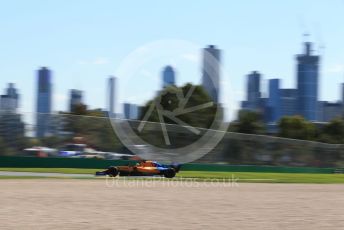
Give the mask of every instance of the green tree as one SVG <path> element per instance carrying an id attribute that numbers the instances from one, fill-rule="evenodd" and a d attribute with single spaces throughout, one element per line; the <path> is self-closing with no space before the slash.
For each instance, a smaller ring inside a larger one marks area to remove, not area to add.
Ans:
<path id="1" fill-rule="evenodd" d="M 243 110 L 239 112 L 239 116 L 237 120 L 231 123 L 228 130 L 232 132 L 244 133 L 251 134 L 264 134 L 266 129 L 263 121 L 262 114 L 258 112 L 252 111 Z"/>
<path id="2" fill-rule="evenodd" d="M 113 129 L 109 119 L 107 118 L 106 113 L 100 109 L 86 110 L 86 106 L 82 105 L 77 105 L 71 113 L 62 113 L 65 120 L 64 131 L 73 133 L 69 140 L 70 141 L 72 142 L 74 137 L 83 137 L 84 141 L 90 146 L 103 151 L 117 151 L 122 148 L 122 146 L 117 137 Z M 53 138 L 49 139 L 41 140 L 41 141 L 52 145 L 59 143 L 62 139 Z M 63 142 L 68 141 L 68 140 L 63 140 Z"/>
<path id="3" fill-rule="evenodd" d="M 87 106 L 84 104 L 80 103 L 72 106 L 72 110 L 71 112 L 76 115 L 86 115 L 87 113 Z"/>
<path id="4" fill-rule="evenodd" d="M 7 146 L 1 137 L 0 138 L 0 155 L 4 155 L 5 154 L 7 150 Z"/>
<path id="5" fill-rule="evenodd" d="M 41 139 L 40 141 L 43 146 L 51 147 L 52 148 L 61 146 L 61 145 L 65 140 L 67 138 L 63 138 L 58 136 L 51 136 L 42 138 Z"/>
<path id="6" fill-rule="evenodd" d="M 28 147 L 37 146 L 41 146 L 42 144 L 42 143 L 39 139 L 35 138 L 29 138 L 28 141 Z"/>
<path id="7" fill-rule="evenodd" d="M 149 101 L 142 109 L 140 116 L 141 120 L 145 118 L 145 114 L 146 115 L 150 108 L 154 106 L 154 110 L 148 118 L 147 117 L 148 121 L 156 122 L 160 122 L 157 109 L 153 103 L 159 102 L 160 109 L 173 112 L 178 113 L 178 111 L 188 110 L 188 109 L 196 106 L 205 105 L 203 108 L 192 111 L 186 112 L 175 117 L 190 125 L 195 127 L 208 128 L 212 125 L 214 120 L 217 109 L 217 105 L 213 103 L 211 99 L 203 87 L 198 85 L 187 84 L 181 87 L 170 86 L 166 88 L 162 91 L 154 99 Z M 167 117 L 164 117 L 164 122 L 172 124 L 176 124 L 176 121 Z M 190 97 L 186 98 L 189 92 L 193 92 Z M 182 102 L 186 102 L 185 106 Z"/>
<path id="8" fill-rule="evenodd" d="M 303 117 L 299 116 L 286 116 L 282 118 L 281 118 L 279 122 L 278 121 L 279 135 L 280 137 L 291 138 L 295 139 L 308 140 L 315 140 L 315 139 L 317 135 L 317 131 L 316 126 L 312 123 L 308 121 L 306 121 Z"/>
<path id="9" fill-rule="evenodd" d="M 332 120 L 321 129 L 321 132 L 319 136 L 319 141 L 326 142 L 326 143 L 339 144 L 344 143 L 344 120 L 339 118 L 337 118 Z"/>

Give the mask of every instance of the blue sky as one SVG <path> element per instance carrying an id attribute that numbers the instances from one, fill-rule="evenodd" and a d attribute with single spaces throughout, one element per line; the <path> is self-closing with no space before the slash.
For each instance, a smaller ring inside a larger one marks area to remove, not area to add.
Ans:
<path id="1" fill-rule="evenodd" d="M 0 0 L 0 89 L 5 88 L 8 82 L 15 82 L 22 95 L 22 111 L 29 112 L 34 111 L 35 101 L 35 71 L 41 66 L 47 66 L 53 70 L 54 94 L 54 110 L 66 110 L 69 89 L 74 88 L 85 90 L 85 102 L 93 108 L 105 107 L 105 90 L 106 78 L 110 75 L 116 75 L 122 92 L 118 92 L 119 103 L 125 101 L 141 103 L 150 98 L 160 86 L 160 72 L 164 65 L 172 64 L 177 69 L 177 83 L 181 85 L 188 81 L 200 83 L 200 49 L 209 44 L 214 44 L 223 50 L 223 69 L 222 100 L 228 108 L 228 119 L 233 118 L 233 112 L 244 97 L 246 74 L 255 69 L 263 74 L 265 79 L 282 78 L 282 87 L 295 87 L 295 55 L 302 51 L 303 32 L 311 33 L 310 40 L 316 43 L 314 48 L 318 49 L 319 45 L 325 45 L 321 52 L 320 100 L 338 100 L 340 96 L 339 83 L 344 82 L 344 0 L 297 1 L 249 0 L 237 1 L 201 0 L 185 1 L 181 0 L 165 1 L 158 0 L 132 1 L 100 0 L 96 1 L 72 0 L 50 0 L 10 1 Z M 132 76 L 127 76 L 123 70 L 128 60 L 132 60 L 133 55 L 139 58 L 138 52 L 143 47 L 150 47 L 146 53 L 150 58 L 139 66 L 135 66 Z M 174 53 L 175 47 L 181 49 Z"/>

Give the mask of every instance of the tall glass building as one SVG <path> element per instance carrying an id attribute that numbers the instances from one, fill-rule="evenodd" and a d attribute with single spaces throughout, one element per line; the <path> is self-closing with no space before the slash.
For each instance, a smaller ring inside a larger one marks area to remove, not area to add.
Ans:
<path id="1" fill-rule="evenodd" d="M 312 56 L 311 43 L 307 41 L 304 45 L 304 54 L 297 55 L 296 60 L 297 58 L 297 108 L 298 114 L 303 116 L 307 120 L 313 121 L 317 120 L 318 81 L 319 75 L 319 56 L 313 55 Z"/>
<path id="2" fill-rule="evenodd" d="M 163 70 L 162 74 L 163 82 L 163 88 L 173 85 L 175 85 L 175 73 L 174 69 L 170 66 L 166 66 Z"/>
<path id="3" fill-rule="evenodd" d="M 281 117 L 286 116 L 292 116 L 297 115 L 297 91 L 296 89 L 292 89 L 288 88 L 290 89 L 280 89 L 281 105 L 281 113 L 280 115 Z"/>
<path id="4" fill-rule="evenodd" d="M 344 83 L 341 84 L 341 90 L 340 88 L 341 92 L 341 101 L 344 106 Z"/>
<path id="5" fill-rule="evenodd" d="M 260 85 L 261 79 L 261 75 L 259 72 L 255 71 L 253 71 L 253 72 L 247 75 L 247 95 L 248 109 L 255 110 L 256 110 L 260 109 L 261 105 L 261 101 L 260 100 L 261 96 Z"/>
<path id="6" fill-rule="evenodd" d="M 19 103 L 19 94 L 17 93 L 17 89 L 15 88 L 13 83 L 9 83 L 8 87 L 6 90 L 6 94 L 0 96 L 0 113 L 7 112 L 13 112 L 15 113 Z"/>
<path id="7" fill-rule="evenodd" d="M 131 119 L 135 120 L 139 118 L 139 107 L 135 104 L 127 103 L 125 103 L 123 104 L 124 108 L 124 118 L 127 119 Z"/>
<path id="8" fill-rule="evenodd" d="M 269 117 L 268 115 L 268 121 L 271 122 L 275 122 L 280 118 L 281 114 L 281 108 L 280 81 L 279 79 L 270 79 L 269 82 L 269 95 L 267 103 Z"/>
<path id="9" fill-rule="evenodd" d="M 221 50 L 216 48 L 214 45 L 211 45 L 204 49 L 203 54 L 203 59 L 202 80 L 202 85 L 203 87 L 208 93 L 215 103 L 219 103 L 219 93 L 220 71 L 220 60 Z"/>
<path id="10" fill-rule="evenodd" d="M 36 137 L 40 138 L 49 135 L 50 131 L 50 120 L 49 122 L 52 105 L 52 91 L 51 76 L 51 72 L 48 68 L 44 67 L 40 68 L 37 73 L 38 78 L 37 83 L 37 89 L 36 120 Z"/>
<path id="11" fill-rule="evenodd" d="M 108 90 L 107 100 L 108 105 L 108 109 L 110 114 L 113 115 L 115 114 L 115 94 L 116 78 L 112 76 L 110 76 L 108 80 L 108 86 L 107 84 Z"/>

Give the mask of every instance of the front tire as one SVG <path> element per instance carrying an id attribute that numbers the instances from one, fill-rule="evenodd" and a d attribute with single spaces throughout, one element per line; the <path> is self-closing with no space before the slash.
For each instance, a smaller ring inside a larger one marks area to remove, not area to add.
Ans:
<path id="1" fill-rule="evenodd" d="M 171 178 L 175 177 L 176 173 L 174 169 L 171 168 L 167 170 L 164 172 L 164 177 L 167 178 Z"/>

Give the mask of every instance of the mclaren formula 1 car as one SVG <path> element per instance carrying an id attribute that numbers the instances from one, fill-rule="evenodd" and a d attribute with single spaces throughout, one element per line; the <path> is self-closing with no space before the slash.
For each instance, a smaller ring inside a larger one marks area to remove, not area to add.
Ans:
<path id="1" fill-rule="evenodd" d="M 172 178 L 178 173 L 180 169 L 180 165 L 165 165 L 158 163 L 154 161 L 140 161 L 142 162 L 138 163 L 134 166 L 126 165 L 128 166 L 112 166 L 105 170 L 96 172 L 95 176 L 103 176 L 107 175 L 112 177 L 116 177 L 117 175 L 124 176 L 153 176 L 158 175 L 163 176 L 167 178 Z"/>

